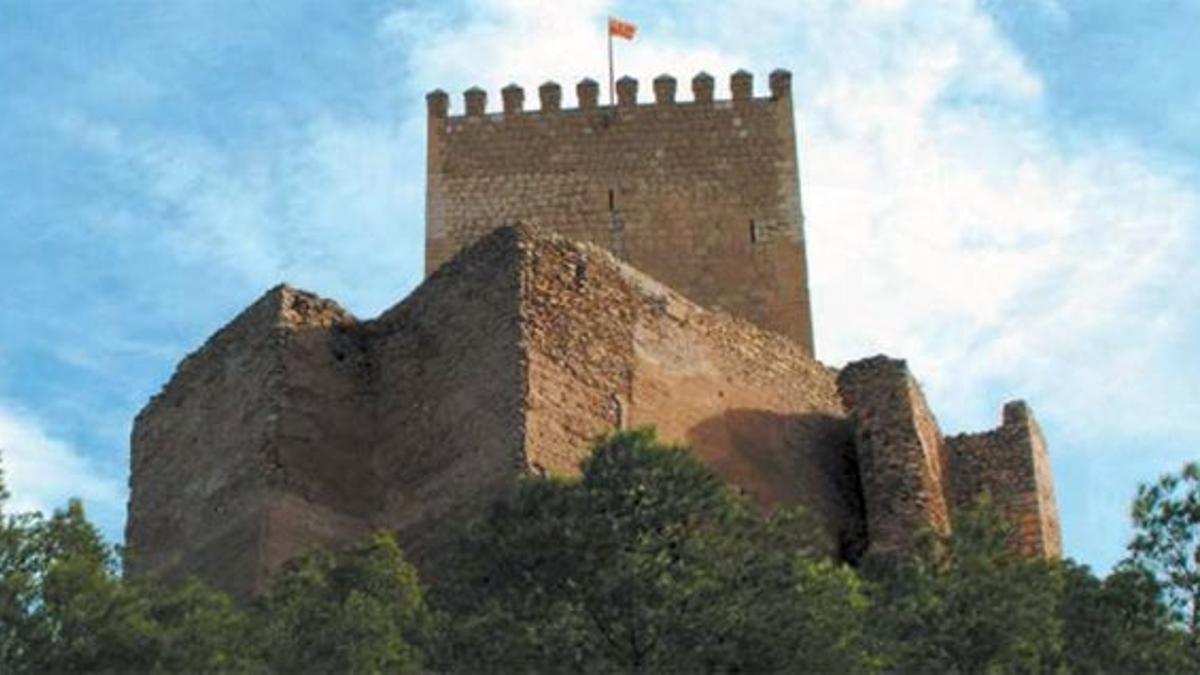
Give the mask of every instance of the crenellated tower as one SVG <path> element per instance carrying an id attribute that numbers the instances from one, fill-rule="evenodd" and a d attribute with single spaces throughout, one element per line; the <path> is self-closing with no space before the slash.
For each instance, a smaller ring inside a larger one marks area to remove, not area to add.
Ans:
<path id="1" fill-rule="evenodd" d="M 474 87 L 463 93 L 463 114 L 452 115 L 449 96 L 440 90 L 428 94 L 428 132 L 426 226 L 426 275 L 466 246 L 504 223 L 522 222 L 601 246 L 703 306 L 723 310 L 790 337 L 810 355 L 814 354 L 790 73 L 778 69 L 770 74 L 768 96 L 755 97 L 753 75 L 740 70 L 730 77 L 731 100 L 715 100 L 713 78 L 703 72 L 692 79 L 692 101 L 676 100 L 677 80 L 665 74 L 652 81 L 653 102 L 639 102 L 639 81 L 625 76 L 616 82 L 617 105 L 599 105 L 599 84 L 587 78 L 576 85 L 577 108 L 563 108 L 562 87 L 549 81 L 538 88 L 539 109 L 525 110 L 525 90 L 513 84 L 501 90 L 502 110 L 489 113 L 487 91 Z"/>

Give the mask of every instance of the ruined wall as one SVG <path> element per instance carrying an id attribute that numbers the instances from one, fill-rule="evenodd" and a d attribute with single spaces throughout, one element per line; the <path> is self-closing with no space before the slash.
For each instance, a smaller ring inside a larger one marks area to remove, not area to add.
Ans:
<path id="1" fill-rule="evenodd" d="M 841 554 L 856 557 L 865 544 L 849 425 L 836 390 L 834 372 L 811 359 L 794 342 L 731 317 L 710 313 L 599 249 L 553 236 L 530 239 L 523 308 L 529 363 L 529 400 L 526 453 L 534 471 L 574 473 L 596 435 L 617 428 L 648 424 L 656 426 L 663 441 L 688 443 L 703 461 L 769 511 L 781 506 L 803 505 L 818 515 Z"/>
<path id="2" fill-rule="evenodd" d="M 839 373 L 838 386 L 855 428 L 855 441 L 863 490 L 868 535 L 873 551 L 892 551 L 908 547 L 915 531 L 928 526 L 941 533 L 949 533 L 951 515 L 947 500 L 949 470 L 945 446 L 936 422 L 904 361 L 878 356 L 849 364 Z"/>
<path id="3" fill-rule="evenodd" d="M 985 491 L 1016 526 L 1020 549 L 1027 555 L 1054 558 L 1061 557 L 1061 534 L 1052 477 L 1045 442 L 1040 429 L 1027 405 L 1019 400 L 1004 405 L 1001 427 L 989 432 L 951 436 L 946 439 L 952 459 L 952 499 L 956 508 L 970 507 Z"/>
<path id="4" fill-rule="evenodd" d="M 405 300 L 370 324 L 371 352 L 376 365 L 377 417 L 372 468 L 384 486 L 377 524 L 400 531 L 406 550 L 420 557 L 452 531 L 453 521 L 498 497 L 525 468 L 522 455 L 524 432 L 525 363 L 519 329 L 520 261 L 517 238 L 511 230 L 497 232 L 486 245 L 472 247 L 441 268 Z"/>
<path id="5" fill-rule="evenodd" d="M 531 242 L 523 263 L 522 317 L 528 365 L 527 406 L 527 457 L 533 472 L 575 473 L 590 444 L 599 435 L 628 425 L 634 364 L 633 331 L 638 297 L 621 275 L 616 260 L 597 249 L 586 250 L 561 240 Z"/>
<path id="6" fill-rule="evenodd" d="M 903 361 L 877 356 L 846 365 L 837 382 L 855 428 L 856 451 L 862 480 L 868 537 L 873 550 L 891 551 L 906 547 L 917 529 L 928 526 L 943 534 L 951 531 L 955 511 L 972 507 L 985 492 L 1016 527 L 1016 547 L 1027 556 L 1054 558 L 1061 556 L 1061 536 L 1051 471 L 1044 438 L 1028 407 L 1021 401 L 1005 404 L 1002 425 L 993 431 L 944 437 L 920 390 Z"/>
<path id="7" fill-rule="evenodd" d="M 465 245 L 505 223 L 522 222 L 545 227 L 575 239 L 595 243 L 706 307 L 722 309 L 793 338 L 811 356 L 813 349 L 790 80 L 787 71 L 772 72 L 769 97 L 753 98 L 751 75 L 740 71 L 731 78 L 732 101 L 713 101 L 713 79 L 703 74 L 693 81 L 693 102 L 675 101 L 676 80 L 665 76 L 654 80 L 654 104 L 637 104 L 638 82 L 627 77 L 619 82 L 617 106 L 597 106 L 598 86 L 589 80 L 578 85 L 579 108 L 563 110 L 561 88 L 551 82 L 539 88 L 540 111 L 524 111 L 524 91 L 513 86 L 503 90 L 503 113 L 486 113 L 486 93 L 474 88 L 465 94 L 465 115 L 449 116 L 449 99 L 442 91 L 429 94 L 426 271 L 430 273 Z"/>
<path id="8" fill-rule="evenodd" d="M 663 440 L 686 443 L 718 473 L 769 512 L 781 506 L 805 506 L 820 519 L 843 559 L 856 559 L 868 544 L 883 551 L 903 547 L 920 527 L 949 530 L 953 511 L 986 489 L 1019 522 L 1027 554 L 1055 556 L 1061 548 L 1044 440 L 1024 405 L 1008 405 L 1000 430 L 944 439 L 905 363 L 880 356 L 851 364 L 839 373 L 816 362 L 795 341 L 724 313 L 710 312 L 597 247 L 521 226 L 501 228 L 476 241 L 430 276 L 412 295 L 377 319 L 359 322 L 329 301 L 284 287 L 273 289 L 185 360 L 165 388 L 142 412 L 134 424 L 127 570 L 132 574 L 196 575 L 239 596 L 250 595 L 287 560 L 314 546 L 336 546 L 356 541 L 375 529 L 397 530 L 405 550 L 435 575 L 437 554 L 459 525 L 511 488 L 522 474 L 575 474 L 597 435 L 622 427 L 655 424 Z"/>
<path id="9" fill-rule="evenodd" d="M 210 580 L 223 589 L 239 594 L 257 586 L 266 571 L 305 547 L 358 536 L 362 532 L 357 520 L 372 508 L 345 485 L 369 484 L 370 476 L 362 471 L 365 447 L 360 438 L 369 425 L 352 403 L 362 395 L 361 370 L 333 365 L 330 343 L 343 341 L 338 329 L 354 321 L 334 304 L 285 287 L 273 289 L 181 363 L 170 382 L 137 417 L 132 434 L 130 507 L 126 530 L 127 568 L 131 574 L 153 571 L 175 579 L 188 572 Z"/>

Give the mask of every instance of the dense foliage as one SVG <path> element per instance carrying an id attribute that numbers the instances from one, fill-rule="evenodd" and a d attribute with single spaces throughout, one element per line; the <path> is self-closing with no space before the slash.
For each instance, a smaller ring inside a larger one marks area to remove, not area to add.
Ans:
<path id="1" fill-rule="evenodd" d="M 1130 546 L 1129 564 L 1147 571 L 1165 589 L 1168 604 L 1176 619 L 1185 623 L 1194 641 L 1200 636 L 1200 465 L 1189 463 L 1177 474 L 1164 475 L 1157 482 L 1139 487 L 1132 509 L 1135 536 Z"/>
<path id="2" fill-rule="evenodd" d="M 869 667 L 862 628 L 867 603 L 853 571 L 822 559 L 811 547 L 821 536 L 798 514 L 785 512 L 765 521 L 683 448 L 661 446 L 647 430 L 615 435 L 599 443 L 578 481 L 533 480 L 523 485 L 512 502 L 501 505 L 466 538 L 455 572 L 439 596 L 454 621 L 447 622 L 448 651 L 439 664 L 447 670 L 512 672 L 558 668 L 575 671 L 771 672 L 785 669 L 849 673 Z"/>
<path id="3" fill-rule="evenodd" d="M 976 673 L 1016 671 L 1029 672 L 1050 672 L 1061 659 L 1062 620 L 1056 607 L 1063 581 L 1054 564 L 1028 559 L 1012 552 L 1010 529 L 985 498 L 975 510 L 957 514 L 953 536 L 940 539 L 928 534 L 910 557 L 867 560 L 863 574 L 874 581 L 873 635 L 878 639 L 889 670 L 908 672 Z"/>
<path id="4" fill-rule="evenodd" d="M 148 581 L 126 582 L 117 575 L 115 551 L 103 542 L 97 530 L 87 521 L 81 503 L 74 501 L 47 519 L 38 514 L 0 515 L 0 671 L 18 673 L 159 672 L 244 670 L 245 665 L 247 617 L 235 610 L 229 599 L 192 582 L 168 589 Z"/>
<path id="5" fill-rule="evenodd" d="M 194 582 L 170 585 L 120 578 L 115 550 L 106 546 L 77 501 L 51 516 L 9 513 L 0 472 L 0 671 L 16 673 L 128 672 L 365 673 L 444 672 L 994 672 L 1163 673 L 1200 671 L 1195 635 L 1199 471 L 1193 466 L 1140 489 L 1132 511 L 1136 531 L 1128 560 L 1103 579 L 1077 563 L 1028 560 L 1012 553 L 1010 528 L 985 498 L 973 511 L 956 514 L 953 537 L 926 536 L 910 555 L 869 558 L 855 569 L 831 560 L 823 532 L 801 512 L 783 511 L 765 519 L 683 448 L 663 445 L 646 429 L 603 438 L 576 479 L 530 478 L 467 530 L 426 591 L 394 540 L 383 533 L 349 552 L 314 552 L 289 564 L 264 595 L 244 607 Z"/>

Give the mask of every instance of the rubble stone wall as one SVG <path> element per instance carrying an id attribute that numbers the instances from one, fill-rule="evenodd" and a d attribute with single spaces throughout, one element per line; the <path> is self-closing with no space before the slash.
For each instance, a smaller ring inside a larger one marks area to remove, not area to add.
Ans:
<path id="1" fill-rule="evenodd" d="M 950 512 L 946 498 L 949 475 L 945 449 L 940 430 L 905 362 L 878 356 L 848 364 L 839 374 L 838 386 L 855 428 L 855 442 L 863 490 L 868 535 L 873 551 L 901 550 L 910 545 L 913 536 L 920 528 L 929 527 L 942 534 L 950 532 Z"/>
<path id="2" fill-rule="evenodd" d="M 285 287 L 277 286 L 181 363 L 167 387 L 137 416 L 132 437 L 130 505 L 126 531 L 127 565 L 132 575 L 151 570 L 171 579 L 195 573 L 236 594 L 256 587 L 268 570 L 306 548 L 354 537 L 362 531 L 357 522 L 372 509 L 363 492 L 343 489 L 346 484 L 367 484 L 365 432 L 370 426 L 351 402 L 363 394 L 362 372 L 333 361 L 331 344 L 342 341 L 340 330 L 353 324 L 353 318 L 331 302 Z M 280 540 L 267 532 L 271 530 L 292 530 L 294 546 L 266 545 Z"/>
<path id="3" fill-rule="evenodd" d="M 449 531 L 455 515 L 472 512 L 501 494 L 523 470 L 525 367 L 520 330 L 520 256 L 514 231 L 500 231 L 485 245 L 471 247 L 428 279 L 413 294 L 370 324 L 371 352 L 375 364 L 376 414 L 373 469 L 383 488 L 376 525 L 399 531 L 407 551 L 421 556 Z"/>
<path id="4" fill-rule="evenodd" d="M 497 229 L 437 269 L 413 294 L 377 319 L 359 322 L 332 302 L 285 287 L 274 288 L 183 361 L 170 381 L 140 414 L 134 424 L 127 570 L 132 574 L 158 573 L 174 580 L 191 573 L 241 597 L 257 592 L 284 562 L 316 546 L 335 547 L 358 541 L 377 528 L 397 531 L 406 551 L 427 568 L 457 527 L 508 491 L 521 475 L 574 475 L 596 436 L 619 428 L 653 424 L 664 441 L 683 443 L 768 513 L 782 506 L 805 506 L 824 525 L 839 556 L 854 561 L 868 545 L 884 550 L 904 547 L 919 528 L 950 529 L 952 511 L 986 490 L 1020 522 L 1024 550 L 1031 555 L 1057 556 L 1060 546 L 1051 477 L 1042 436 L 1025 405 L 1008 405 L 1000 430 L 944 439 L 905 363 L 879 356 L 850 364 L 839 373 L 817 362 L 795 341 L 728 314 L 707 310 L 596 246 L 520 226 Z"/>
<path id="5" fill-rule="evenodd" d="M 946 440 L 951 455 L 953 493 L 952 499 L 956 508 L 971 507 L 980 496 L 986 493 L 1015 526 L 1019 546 L 1026 555 L 1054 558 L 1061 557 L 1061 534 L 1052 477 L 1046 445 L 1040 428 L 1025 402 L 1016 401 L 1005 404 L 1001 427 L 988 432 L 950 436 Z"/>
<path id="6" fill-rule="evenodd" d="M 535 471 L 574 473 L 595 435 L 617 428 L 653 424 L 664 441 L 689 444 L 699 457 L 769 512 L 781 506 L 805 506 L 817 514 L 841 552 L 855 557 L 865 545 L 849 425 L 836 389 L 834 371 L 816 362 L 792 341 L 728 315 L 707 312 L 686 298 L 618 261 L 605 250 L 555 237 L 537 238 L 528 263 L 525 319 L 530 367 L 527 453 Z"/>

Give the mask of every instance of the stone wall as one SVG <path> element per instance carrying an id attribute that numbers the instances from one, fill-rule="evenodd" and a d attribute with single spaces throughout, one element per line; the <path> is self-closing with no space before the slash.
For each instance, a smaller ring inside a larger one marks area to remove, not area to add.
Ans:
<path id="1" fill-rule="evenodd" d="M 171 380 L 134 422 L 127 570 L 132 574 L 196 575 L 241 597 L 256 592 L 285 561 L 312 547 L 354 543 L 376 528 L 397 531 L 406 550 L 431 574 L 448 535 L 528 474 L 575 474 L 596 436 L 621 427 L 654 424 L 664 440 L 683 443 L 768 513 L 782 506 L 804 506 L 818 516 L 843 559 L 856 559 L 868 544 L 884 550 L 907 546 L 913 532 L 928 525 L 944 532 L 952 526 L 952 507 L 968 503 L 984 489 L 1019 520 L 1028 554 L 1054 556 L 1060 551 L 1051 478 L 1041 435 L 1024 405 L 1006 407 L 1004 425 L 994 432 L 944 439 L 905 363 L 881 356 L 848 365 L 840 374 L 816 361 L 791 339 L 724 313 L 709 311 L 617 259 L 605 249 L 521 226 L 501 228 L 476 241 L 433 273 L 412 295 L 377 319 L 359 322 L 329 301 L 284 287 L 271 290 L 182 363 Z"/>
<path id="2" fill-rule="evenodd" d="M 954 511 L 973 507 L 981 495 L 987 494 L 1016 528 L 1016 546 L 1025 555 L 1057 559 L 1061 554 L 1061 536 L 1051 471 L 1044 438 L 1028 406 L 1019 401 L 1004 405 L 1002 426 L 992 431 L 944 437 L 920 390 L 904 361 L 877 356 L 846 365 L 837 381 L 854 426 L 857 457 L 862 480 L 868 539 L 874 551 L 904 550 L 919 527 L 929 527 L 944 535 L 952 530 Z"/>
<path id="3" fill-rule="evenodd" d="M 1061 556 L 1061 534 L 1052 477 L 1046 445 L 1040 429 L 1029 408 L 1024 402 L 1016 401 L 1004 405 L 1001 427 L 989 432 L 952 436 L 945 439 L 952 455 L 953 492 L 952 499 L 957 508 L 969 507 L 985 492 L 1016 527 L 1020 548 L 1026 555 L 1055 558 Z"/>
<path id="4" fill-rule="evenodd" d="M 516 233 L 506 229 L 481 246 L 470 247 L 427 279 L 412 295 L 367 325 L 375 367 L 376 419 L 372 466 L 382 485 L 376 524 L 399 532 L 407 552 L 419 558 L 431 552 L 452 529 L 449 525 L 501 495 L 524 470 L 523 449 L 524 436 L 525 358 L 520 332 L 520 257 Z"/>
<path id="5" fill-rule="evenodd" d="M 498 229 L 443 265 L 407 299 L 375 320 L 359 322 L 330 302 L 286 287 L 275 288 L 187 359 L 135 422 L 129 527 L 130 573 L 196 574 L 240 596 L 262 587 L 267 575 L 310 547 L 351 543 L 375 528 L 395 530 L 418 561 L 437 550 L 457 525 L 506 492 L 521 474 L 574 474 L 595 436 L 623 426 L 656 424 L 666 440 L 691 443 L 698 455 L 769 510 L 781 505 L 807 505 L 817 512 L 845 553 L 856 554 L 864 545 L 850 432 L 830 371 L 785 337 L 701 307 L 618 261 L 605 250 L 519 227 Z"/>
<path id="6" fill-rule="evenodd" d="M 939 428 L 905 362 L 878 356 L 849 364 L 839 373 L 838 386 L 855 428 L 855 441 L 864 497 L 868 537 L 874 551 L 892 551 L 907 548 L 917 530 L 928 526 L 943 534 L 950 532 L 950 511 L 947 503 L 948 475 L 946 451 Z"/>
<path id="7" fill-rule="evenodd" d="M 345 333 L 354 320 L 333 303 L 281 286 L 270 291 L 181 363 L 168 385 L 136 418 L 132 439 L 130 507 L 126 530 L 127 567 L 132 574 L 153 571 L 175 579 L 186 573 L 197 574 L 234 593 L 244 593 L 260 584 L 266 572 L 307 547 L 356 538 L 366 531 L 361 521 L 374 507 L 357 486 L 370 485 L 366 437 L 370 425 L 359 406 L 366 392 L 361 360 L 352 356 L 353 339 Z M 334 355 L 350 354 L 343 362 Z"/>
<path id="8" fill-rule="evenodd" d="M 791 340 L 725 314 L 712 313 L 619 261 L 602 249 L 554 236 L 532 239 L 523 306 L 530 371 L 526 452 L 533 471 L 574 472 L 596 435 L 620 427 L 654 425 L 664 441 L 685 443 L 727 480 L 770 511 L 781 506 L 805 506 L 817 515 L 842 553 L 854 558 L 865 545 L 850 430 L 835 384 L 835 372 L 816 362 Z"/>
<path id="9" fill-rule="evenodd" d="M 754 98 L 752 76 L 741 71 L 731 78 L 732 101 L 713 101 L 713 79 L 703 74 L 693 80 L 693 101 L 675 101 L 675 80 L 665 76 L 654 80 L 654 104 L 637 103 L 638 82 L 626 77 L 618 83 L 620 102 L 615 106 L 599 106 L 597 84 L 584 80 L 577 89 L 579 108 L 563 109 L 561 88 L 550 82 L 539 89 L 540 110 L 525 111 L 523 90 L 511 86 L 503 91 L 503 112 L 487 114 L 487 93 L 474 88 L 465 93 L 465 115 L 450 116 L 448 95 L 438 91 L 429 95 L 426 269 L 430 273 L 464 246 L 505 223 L 522 222 L 552 229 L 573 239 L 595 243 L 704 306 L 724 310 L 791 337 L 811 356 L 813 348 L 790 79 L 786 70 L 771 73 L 769 97 Z"/>

